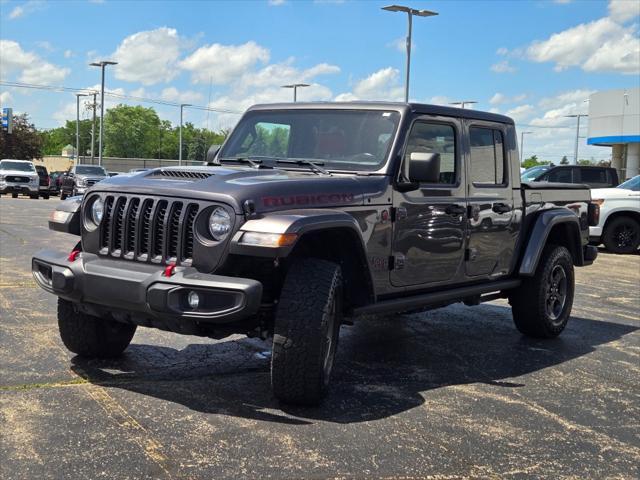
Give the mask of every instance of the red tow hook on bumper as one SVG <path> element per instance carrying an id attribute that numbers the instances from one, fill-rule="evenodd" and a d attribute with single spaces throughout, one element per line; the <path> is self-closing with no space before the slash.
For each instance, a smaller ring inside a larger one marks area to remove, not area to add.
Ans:
<path id="1" fill-rule="evenodd" d="M 176 265 L 175 263 L 169 263 L 165 268 L 163 274 L 166 277 L 170 277 L 175 273 L 175 269 Z"/>
<path id="2" fill-rule="evenodd" d="M 73 262 L 78 258 L 81 252 L 80 250 L 75 250 L 71 251 L 68 257 L 68 261 Z"/>

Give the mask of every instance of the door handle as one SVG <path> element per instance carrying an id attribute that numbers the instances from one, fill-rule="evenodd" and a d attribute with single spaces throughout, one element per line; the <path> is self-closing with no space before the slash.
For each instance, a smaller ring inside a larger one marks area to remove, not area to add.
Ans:
<path id="1" fill-rule="evenodd" d="M 504 203 L 494 203 L 492 207 L 492 212 L 503 214 L 501 213 L 506 213 L 511 212 L 512 208 L 511 206 Z"/>
<path id="2" fill-rule="evenodd" d="M 448 205 L 445 209 L 445 213 L 449 215 L 455 216 L 464 215 L 467 211 L 466 207 L 454 204 L 450 205 Z"/>

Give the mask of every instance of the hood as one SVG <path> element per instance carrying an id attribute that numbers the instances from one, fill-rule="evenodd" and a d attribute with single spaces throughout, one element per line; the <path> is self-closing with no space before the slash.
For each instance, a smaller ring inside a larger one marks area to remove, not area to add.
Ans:
<path id="1" fill-rule="evenodd" d="M 18 170 L 0 170 L 0 175 L 5 176 L 11 175 L 28 177 L 35 178 L 33 177 L 38 177 L 38 175 L 36 171 L 31 171 L 27 172 Z"/>
<path id="2" fill-rule="evenodd" d="M 218 166 L 216 167 L 163 168 L 138 173 L 128 176 L 116 176 L 103 180 L 90 190 L 117 193 L 133 193 L 143 195 L 156 195 L 180 198 L 187 198 L 223 203 L 230 206 L 239 214 L 243 213 L 243 203 L 248 200 L 253 201 L 257 212 L 263 212 L 301 208 L 342 207 L 391 202 L 387 190 L 389 178 L 385 176 L 359 176 L 355 174 L 344 174 L 320 175 L 309 170 L 257 169 L 241 166 L 236 167 Z"/>
<path id="3" fill-rule="evenodd" d="M 631 190 L 619 188 L 604 188 L 600 189 L 591 189 L 591 199 L 604 199 L 619 198 L 636 197 L 640 196 L 640 192 L 638 192 Z"/>

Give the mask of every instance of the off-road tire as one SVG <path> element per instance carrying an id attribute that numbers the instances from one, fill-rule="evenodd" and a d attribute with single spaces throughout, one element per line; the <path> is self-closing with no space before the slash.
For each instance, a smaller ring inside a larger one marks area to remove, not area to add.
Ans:
<path id="1" fill-rule="evenodd" d="M 303 405 L 317 405 L 326 393 L 336 353 L 342 314 L 343 283 L 340 265 L 329 261 L 310 258 L 299 260 L 291 266 L 284 281 L 275 317 L 273 348 L 271 367 L 271 380 L 274 396 L 284 403 Z"/>
<path id="2" fill-rule="evenodd" d="M 68 195 L 62 190 L 60 192 L 60 200 L 64 200 L 66 199 Z"/>
<path id="3" fill-rule="evenodd" d="M 43 199 L 48 200 L 50 198 L 49 194 L 43 194 L 42 197 Z"/>
<path id="4" fill-rule="evenodd" d="M 602 237 L 603 243 L 606 249 L 611 252 L 621 254 L 626 254 L 635 253 L 640 245 L 640 223 L 630 216 L 618 216 L 610 221 L 606 226 Z"/>
<path id="5" fill-rule="evenodd" d="M 18 198 L 18 194 L 17 193 L 13 193 L 12 192 L 11 197 L 15 199 L 16 198 Z"/>
<path id="6" fill-rule="evenodd" d="M 509 301 L 512 307 L 513 320 L 517 329 L 524 335 L 536 338 L 553 338 L 558 336 L 565 328 L 571 312 L 574 295 L 575 277 L 572 257 L 567 247 L 555 245 L 547 245 L 544 249 L 534 276 L 524 278 L 522 284 L 510 294 Z M 561 278 L 559 282 L 553 281 Z"/>
<path id="7" fill-rule="evenodd" d="M 129 345 L 137 326 L 99 318 L 75 311 L 72 303 L 59 297 L 58 302 L 58 325 L 61 338 L 65 346 L 72 352 L 84 357 L 97 358 L 107 358 L 119 356 Z"/>

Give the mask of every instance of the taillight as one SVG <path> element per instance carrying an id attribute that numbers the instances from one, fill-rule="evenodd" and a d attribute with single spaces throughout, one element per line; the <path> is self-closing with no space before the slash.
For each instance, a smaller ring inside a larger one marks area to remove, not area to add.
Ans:
<path id="1" fill-rule="evenodd" d="M 600 202 L 598 203 L 591 202 L 588 206 L 588 222 L 589 226 L 597 226 L 599 222 L 600 218 Z"/>

